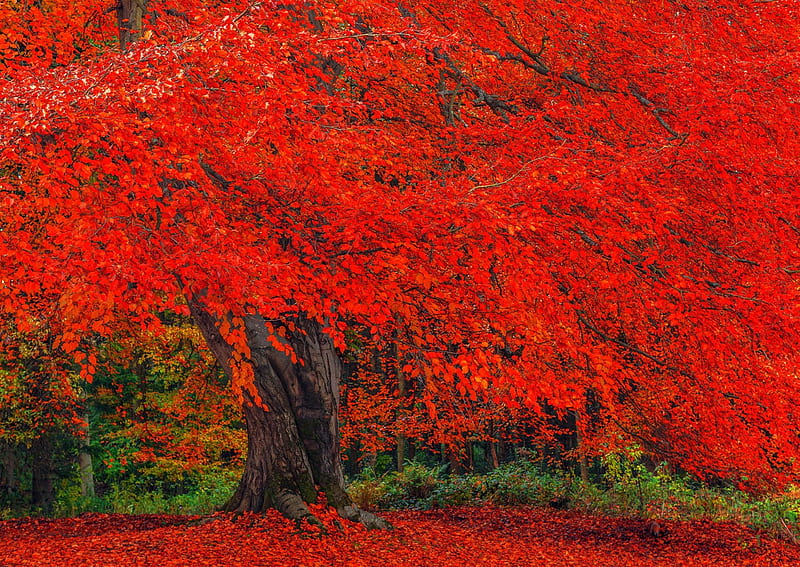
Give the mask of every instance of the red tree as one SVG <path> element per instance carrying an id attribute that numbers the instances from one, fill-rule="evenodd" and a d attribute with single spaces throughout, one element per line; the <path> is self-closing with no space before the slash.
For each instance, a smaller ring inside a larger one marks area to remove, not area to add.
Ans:
<path id="1" fill-rule="evenodd" d="M 588 395 L 599 401 L 600 422 L 695 471 L 771 481 L 795 477 L 798 439 L 795 427 L 800 206 L 793 183 L 797 168 L 797 60 L 790 49 L 799 21 L 777 3 L 692 2 L 664 5 L 542 2 L 408 2 L 385 6 L 355 0 L 277 3 L 150 2 L 141 23 L 126 1 L 117 7 L 124 50 L 74 48 L 94 29 L 108 30 L 102 5 L 86 0 L 59 34 L 34 33 L 23 24 L 5 44 L 1 111 L 3 305 L 24 312 L 29 297 L 43 289 L 56 293 L 69 330 L 62 343 L 75 347 L 77 335 L 108 332 L 112 309 L 127 309 L 132 320 L 152 325 L 154 308 L 190 312 L 220 363 L 242 394 L 250 447 L 244 477 L 228 509 L 257 511 L 273 505 L 291 518 L 310 518 L 306 505 L 320 489 L 342 516 L 380 527 L 383 522 L 355 508 L 343 489 L 338 449 L 337 413 L 343 331 L 354 324 L 366 327 L 379 345 L 393 343 L 407 375 L 453 386 L 465 396 L 480 392 L 582 412 Z"/>

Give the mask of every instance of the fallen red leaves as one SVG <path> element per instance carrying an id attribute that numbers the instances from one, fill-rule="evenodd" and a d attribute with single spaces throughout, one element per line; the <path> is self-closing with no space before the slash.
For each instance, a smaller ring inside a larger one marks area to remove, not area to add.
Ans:
<path id="1" fill-rule="evenodd" d="M 262 516 L 220 516 L 214 521 L 199 525 L 188 524 L 194 519 L 181 516 L 132 516 L 91 514 L 72 519 L 50 520 L 15 520 L 0 522 L 0 563 L 3 567 L 45 565 L 116 566 L 237 566 L 241 565 L 295 567 L 328 566 L 560 566 L 579 565 L 704 566 L 708 565 L 777 566 L 800 565 L 800 547 L 771 539 L 738 525 L 701 522 L 667 522 L 663 537 L 653 537 L 642 520 L 585 516 L 577 513 L 534 509 L 483 507 L 421 512 L 385 513 L 397 528 L 390 532 L 370 532 L 351 523 L 338 530 L 329 516 L 323 516 L 330 528 L 329 536 L 294 529 L 294 525 L 273 513 Z"/>

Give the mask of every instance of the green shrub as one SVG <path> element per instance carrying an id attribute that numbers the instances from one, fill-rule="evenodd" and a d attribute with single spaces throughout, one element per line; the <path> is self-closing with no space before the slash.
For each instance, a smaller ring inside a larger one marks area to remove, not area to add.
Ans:
<path id="1" fill-rule="evenodd" d="M 194 479 L 189 483 L 174 487 L 159 484 L 154 491 L 151 478 L 145 480 L 151 489 L 144 490 L 142 479 L 131 479 L 113 485 L 109 492 L 100 497 L 88 498 L 81 495 L 80 487 L 76 480 L 67 480 L 59 487 L 54 507 L 54 515 L 61 517 L 73 516 L 86 512 L 133 514 L 208 514 L 220 508 L 234 491 L 238 480 L 238 473 L 223 469 L 210 469 L 204 474 Z"/>
<path id="2" fill-rule="evenodd" d="M 439 508 L 451 506 L 462 506 L 477 502 L 482 499 L 484 478 L 482 476 L 470 475 L 454 476 L 444 477 L 433 490 L 426 503 L 428 507 Z"/>
<path id="3" fill-rule="evenodd" d="M 404 466 L 403 470 L 394 474 L 394 482 L 391 484 L 396 488 L 397 494 L 405 500 L 414 501 L 423 501 L 430 497 L 440 481 L 440 477 L 446 468 L 446 465 L 438 467 L 428 467 L 422 464 L 414 462 L 409 462 Z"/>
<path id="4" fill-rule="evenodd" d="M 355 503 L 366 509 L 389 508 L 430 508 L 430 500 L 434 493 L 441 483 L 441 476 L 447 466 L 430 467 L 416 462 L 408 462 L 401 471 L 394 471 L 378 476 L 373 469 L 365 469 L 357 479 L 349 484 L 348 492 Z"/>
<path id="5" fill-rule="evenodd" d="M 81 495 L 81 490 L 79 482 L 73 480 L 65 479 L 57 491 L 52 513 L 56 517 L 72 517 L 87 512 L 105 513 L 110 512 L 108 503 L 105 499 L 97 497 L 89 497 Z"/>
<path id="6" fill-rule="evenodd" d="M 365 509 L 392 508 L 411 508 L 424 509 L 468 504 L 473 502 L 488 501 L 501 505 L 540 505 L 568 497 L 569 482 L 566 478 L 542 472 L 537 466 L 526 461 L 518 461 L 504 465 L 485 475 L 444 476 L 446 466 L 429 466 L 414 462 L 408 463 L 401 472 L 391 472 L 378 476 L 371 470 L 364 471 L 349 487 L 349 493 L 356 503 Z"/>
<path id="7" fill-rule="evenodd" d="M 375 511 L 380 507 L 379 503 L 383 501 L 386 490 L 385 484 L 383 480 L 379 478 L 359 478 L 350 483 L 348 487 L 348 493 L 356 505 L 363 509 L 371 511 Z"/>
<path id="8" fill-rule="evenodd" d="M 520 460 L 499 467 L 487 474 L 484 478 L 482 489 L 484 499 L 499 505 L 542 505 L 568 498 L 571 481 L 568 477 L 542 471 L 539 466 L 529 461 Z"/>

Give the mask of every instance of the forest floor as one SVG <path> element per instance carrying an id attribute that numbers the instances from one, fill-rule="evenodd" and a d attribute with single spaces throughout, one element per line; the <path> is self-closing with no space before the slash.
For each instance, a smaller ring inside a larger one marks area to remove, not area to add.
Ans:
<path id="1" fill-rule="evenodd" d="M 771 538 L 742 526 L 707 522 L 665 522 L 657 528 L 642 520 L 591 516 L 574 512 L 530 508 L 466 507 L 429 511 L 401 511 L 382 514 L 396 526 L 392 532 L 371 532 L 352 524 L 338 528 L 332 516 L 323 510 L 319 516 L 330 529 L 326 536 L 315 530 L 301 530 L 273 513 L 262 516 L 215 516 L 213 521 L 198 525 L 197 516 L 137 516 L 88 514 L 72 519 L 20 519 L 0 522 L 0 566 L 122 566 L 126 567 L 199 566 L 269 566 L 292 567 L 333 566 L 534 566 L 709 566 L 800 566 L 800 545 Z"/>

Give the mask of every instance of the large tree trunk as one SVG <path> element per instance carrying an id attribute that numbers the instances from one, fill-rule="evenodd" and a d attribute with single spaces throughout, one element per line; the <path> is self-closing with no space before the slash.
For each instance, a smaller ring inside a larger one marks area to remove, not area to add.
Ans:
<path id="1" fill-rule="evenodd" d="M 317 322 L 301 316 L 293 316 L 283 329 L 286 336 L 270 335 L 263 316 L 252 314 L 244 317 L 245 332 L 250 352 L 248 363 L 252 367 L 258 400 L 250 391 L 244 394 L 244 410 L 248 439 L 248 451 L 244 472 L 237 491 L 226 506 L 227 511 L 258 512 L 274 507 L 290 519 L 318 523 L 305 504 L 315 501 L 318 490 L 324 494 L 328 503 L 344 518 L 360 522 L 371 528 L 390 528 L 386 521 L 358 508 L 345 492 L 339 447 L 338 424 L 338 390 L 342 369 L 340 360 L 332 341 Z M 192 298 L 189 303 L 193 315 L 212 351 L 226 372 L 232 376 L 233 349 L 220 334 L 219 321 L 208 312 L 198 300 Z M 276 342 L 284 346 L 286 350 L 275 346 Z M 290 352 L 297 356 L 294 362 Z"/>

